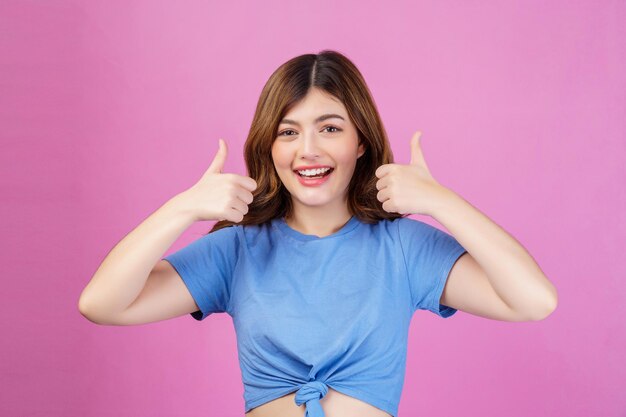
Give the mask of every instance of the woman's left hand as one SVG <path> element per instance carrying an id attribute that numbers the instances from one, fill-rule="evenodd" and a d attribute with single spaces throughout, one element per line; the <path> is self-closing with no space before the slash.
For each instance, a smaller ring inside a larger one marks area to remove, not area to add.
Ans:
<path id="1" fill-rule="evenodd" d="M 382 202 L 382 206 L 385 211 L 403 214 L 420 214 L 432 216 L 439 206 L 442 199 L 449 190 L 437 182 L 432 176 L 423 156 L 420 144 L 421 131 L 416 131 L 411 140 L 411 157 L 409 165 L 393 163 L 382 165 L 376 170 L 375 174 L 379 179 L 375 185 L 378 190 L 377 199 Z"/>

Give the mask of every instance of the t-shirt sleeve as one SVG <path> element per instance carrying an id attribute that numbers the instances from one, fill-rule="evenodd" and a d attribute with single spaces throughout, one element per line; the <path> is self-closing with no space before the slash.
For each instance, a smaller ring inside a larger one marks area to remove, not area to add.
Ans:
<path id="1" fill-rule="evenodd" d="M 200 310 L 190 314 L 195 320 L 202 320 L 212 313 L 228 312 L 232 277 L 237 257 L 239 241 L 236 231 L 236 226 L 229 226 L 205 235 L 179 250 L 163 258 L 171 264 L 181 277 Z"/>
<path id="2" fill-rule="evenodd" d="M 397 219 L 399 230 L 399 238 L 406 266 L 414 311 L 418 309 L 430 311 L 443 318 L 449 317 L 456 313 L 457 309 L 440 304 L 441 296 L 450 271 L 458 258 L 466 252 L 465 248 L 451 235 L 426 223 L 408 218 Z"/>

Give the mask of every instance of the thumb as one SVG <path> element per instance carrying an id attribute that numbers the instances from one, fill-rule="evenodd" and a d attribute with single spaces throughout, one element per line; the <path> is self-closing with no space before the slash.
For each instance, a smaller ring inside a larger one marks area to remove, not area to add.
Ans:
<path id="1" fill-rule="evenodd" d="M 421 148 L 420 144 L 421 132 L 417 130 L 414 134 L 411 140 L 411 154 L 410 165 L 418 165 L 420 164 L 425 166 L 426 165 Z"/>
<path id="2" fill-rule="evenodd" d="M 220 138 L 219 141 L 219 148 L 216 154 L 207 171 L 211 173 L 221 173 L 226 159 L 227 153 L 227 148 L 226 144 L 224 140 Z"/>

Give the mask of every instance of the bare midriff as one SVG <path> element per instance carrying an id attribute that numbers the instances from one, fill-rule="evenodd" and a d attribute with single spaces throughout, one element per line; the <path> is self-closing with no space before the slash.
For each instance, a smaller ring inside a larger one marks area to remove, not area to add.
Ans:
<path id="1" fill-rule="evenodd" d="M 326 417 L 343 417 L 348 416 L 371 417 L 392 417 L 389 413 L 355 398 L 341 393 L 329 387 L 327 393 L 320 401 Z M 297 406 L 295 402 L 295 392 L 283 396 L 273 400 L 254 408 L 244 415 L 247 417 L 304 417 L 306 408 L 304 404 Z"/>

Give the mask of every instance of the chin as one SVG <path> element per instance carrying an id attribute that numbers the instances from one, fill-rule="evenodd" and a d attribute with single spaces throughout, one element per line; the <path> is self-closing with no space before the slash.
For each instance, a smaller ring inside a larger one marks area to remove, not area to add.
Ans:
<path id="1" fill-rule="evenodd" d="M 340 197 L 332 186 L 326 189 L 315 187 L 304 187 L 300 184 L 290 184 L 287 186 L 284 180 L 283 184 L 287 190 L 292 200 L 297 200 L 301 205 L 313 207 L 321 207 L 333 203 L 336 199 Z M 346 184 L 345 194 L 347 192 L 348 183 Z"/>
<path id="2" fill-rule="evenodd" d="M 310 206 L 323 206 L 328 204 L 332 202 L 332 200 L 328 198 L 324 198 L 324 196 L 312 196 L 306 197 L 294 195 L 292 194 L 299 203 L 303 205 Z"/>

